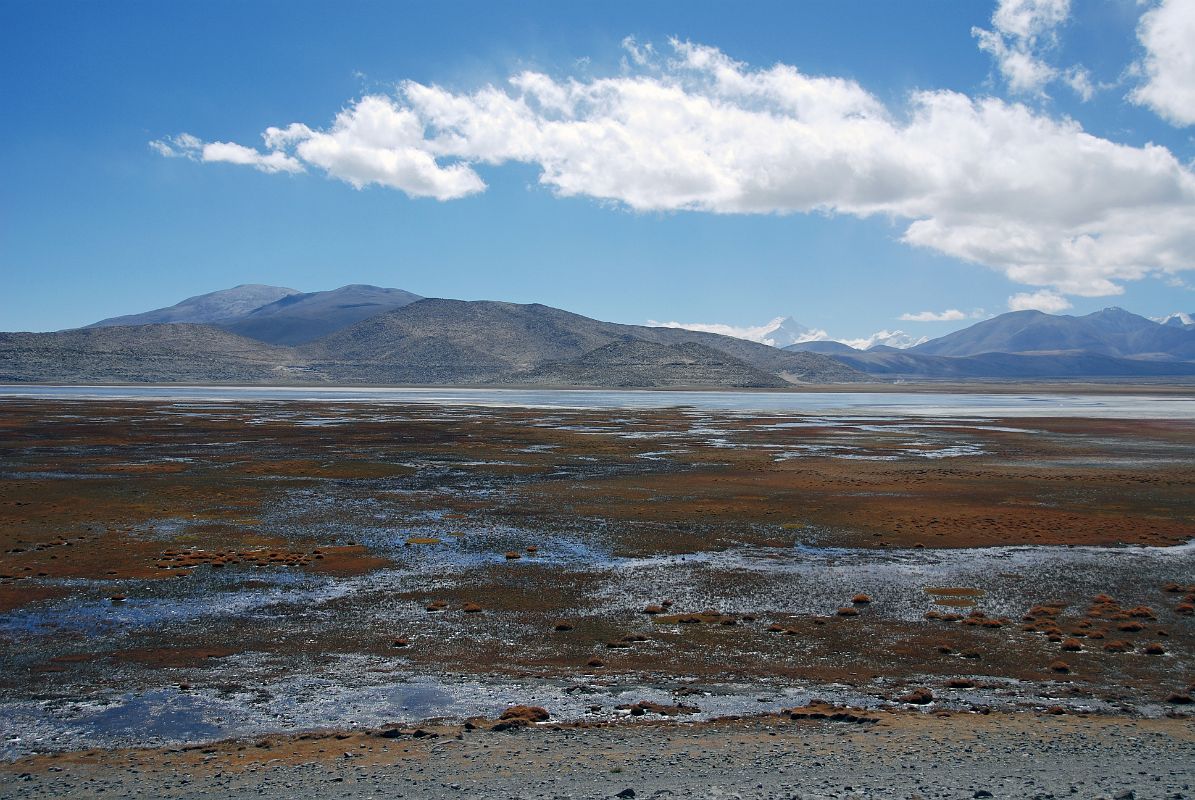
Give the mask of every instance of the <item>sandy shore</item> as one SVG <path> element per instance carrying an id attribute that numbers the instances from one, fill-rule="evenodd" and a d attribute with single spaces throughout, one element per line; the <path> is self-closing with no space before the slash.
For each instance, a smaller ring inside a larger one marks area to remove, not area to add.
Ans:
<path id="1" fill-rule="evenodd" d="M 500 734 L 431 724 L 389 739 L 368 733 L 325 734 L 232 742 L 182 749 L 66 753 L 0 765 L 0 793 L 9 798 L 71 797 L 250 797 L 561 798 L 643 798 L 973 798 L 1187 798 L 1195 795 L 1195 726 L 1190 719 L 1139 720 L 1040 715 L 941 715 L 907 712 L 877 714 L 875 723 L 811 722 L 769 717 L 702 724 L 625 724 L 586 728 L 548 726 Z"/>

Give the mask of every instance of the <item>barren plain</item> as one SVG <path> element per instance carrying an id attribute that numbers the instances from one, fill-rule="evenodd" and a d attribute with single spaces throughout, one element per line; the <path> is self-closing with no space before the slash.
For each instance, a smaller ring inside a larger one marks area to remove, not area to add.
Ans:
<path id="1" fill-rule="evenodd" d="M 508 408 L 423 403 L 9 399 L 0 402 L 0 785 L 6 795 L 135 790 L 122 776 L 155 770 L 160 795 L 266 791 L 245 769 L 268 760 L 278 771 L 277 797 L 309 767 L 331 782 L 357 754 L 356 797 L 405 787 L 416 798 L 468 790 L 453 774 L 485 773 L 489 749 L 543 747 L 557 759 L 591 759 L 601 746 L 625 753 L 569 786 L 529 779 L 474 787 L 515 796 L 611 796 L 624 767 L 653 792 L 670 790 L 628 752 L 672 752 L 673 791 L 706 759 L 725 767 L 725 793 L 745 796 L 910 796 L 918 791 L 901 765 L 920 737 L 1009 742 L 1008 765 L 1022 764 L 1018 741 L 1079 742 L 1069 767 L 1136 757 L 1158 776 L 1085 777 L 1080 796 L 1136 785 L 1137 796 L 1187 796 L 1195 756 L 1188 709 L 1195 679 L 1195 422 L 1190 419 L 762 413 L 689 407 L 620 409 Z M 799 748 L 876 748 L 892 736 L 888 782 L 852 778 L 857 760 L 794 763 L 805 789 L 774 780 Z M 998 765 L 938 786 L 980 792 Z M 544 708 L 549 719 L 507 717 L 512 704 Z M 710 749 L 732 741 L 751 769 Z M 452 764 L 454 748 L 473 753 L 473 767 Z M 681 754 L 690 735 L 704 756 Z M 1143 749 L 1124 751 L 1128 728 Z"/>

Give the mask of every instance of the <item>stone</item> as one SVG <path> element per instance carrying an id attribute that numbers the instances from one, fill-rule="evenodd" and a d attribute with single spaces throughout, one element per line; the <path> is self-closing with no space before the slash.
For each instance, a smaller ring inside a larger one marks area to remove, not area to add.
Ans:
<path id="1" fill-rule="evenodd" d="M 904 695 L 898 698 L 897 701 L 902 703 L 920 705 L 925 705 L 934 701 L 934 695 L 930 689 L 923 687 L 918 687 L 912 689 Z"/>
<path id="2" fill-rule="evenodd" d="M 545 708 L 537 706 L 523 705 L 516 705 L 510 707 L 503 711 L 499 718 L 501 720 L 524 720 L 530 723 L 535 723 L 544 722 L 550 719 L 550 714 Z"/>
<path id="3" fill-rule="evenodd" d="M 627 711 L 633 716 L 642 716 L 648 713 L 663 716 L 677 716 L 677 715 L 698 713 L 700 709 L 696 707 L 682 704 L 669 706 L 649 701 L 641 701 L 633 704 L 626 704 L 615 706 L 616 710 Z"/>
<path id="4" fill-rule="evenodd" d="M 806 706 L 786 709 L 781 712 L 794 720 L 811 720 L 867 724 L 875 723 L 879 721 L 878 717 L 865 716 L 862 710 L 847 708 L 833 705 L 822 700 L 814 699 Z"/>
<path id="5" fill-rule="evenodd" d="M 525 705 L 516 705 L 508 708 L 500 715 L 496 723 L 491 726 L 490 730 L 498 732 L 516 730 L 528 727 L 534 724 L 545 722 L 550 718 L 548 711 L 542 707 Z"/>

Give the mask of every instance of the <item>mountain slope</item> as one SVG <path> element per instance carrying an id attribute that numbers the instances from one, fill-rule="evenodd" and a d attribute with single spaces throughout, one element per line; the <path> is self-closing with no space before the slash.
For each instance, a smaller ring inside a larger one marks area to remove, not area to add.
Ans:
<path id="1" fill-rule="evenodd" d="M 1174 361 L 1118 358 L 1094 353 L 1020 354 L 1000 353 L 983 353 L 972 356 L 937 356 L 896 350 L 887 352 L 864 351 L 851 355 L 837 354 L 831 357 L 850 367 L 886 379 L 898 378 L 909 379 L 1047 379 L 1148 377 L 1185 377 L 1195 375 L 1195 363 Z"/>
<path id="2" fill-rule="evenodd" d="M 118 326 L 130 326 L 165 323 L 212 323 L 242 316 L 260 307 L 298 293 L 295 289 L 257 284 L 247 284 L 188 298 L 172 306 L 141 313 L 105 319 L 87 326 L 88 328 Z"/>
<path id="3" fill-rule="evenodd" d="M 1160 324 L 1169 327 L 1192 330 L 1195 330 L 1195 313 L 1185 313 L 1180 312 L 1169 315 L 1161 320 Z"/>
<path id="4" fill-rule="evenodd" d="M 294 368 L 298 367 L 289 351 L 231 334 L 211 326 L 181 323 L 140 326 L 116 326 L 80 329 L 51 333 L 0 333 L 0 382 L 61 382 L 65 383 L 182 382 L 213 381 L 251 383 L 284 382 L 295 378 Z"/>
<path id="5" fill-rule="evenodd" d="M 1029 354 L 1034 353 L 1085 352 L 1115 357 L 1184 360 L 1195 359 L 1195 332 L 1177 327 L 1160 325 L 1148 319 L 1117 308 L 1110 308 L 1084 316 L 1052 315 L 1037 311 L 1022 311 L 1006 313 L 912 348 L 912 352 L 923 355 L 946 356 L 970 356 L 992 352 Z"/>
<path id="6" fill-rule="evenodd" d="M 862 351 L 838 341 L 830 340 L 814 340 L 788 345 L 781 349 L 793 352 L 809 352 L 827 354 L 852 354 Z"/>
<path id="7" fill-rule="evenodd" d="M 780 378 L 704 345 L 690 342 L 671 345 L 659 344 L 636 339 L 628 339 L 609 343 L 569 361 L 549 362 L 527 372 L 509 373 L 509 383 L 576 386 L 666 387 L 679 385 L 737 387 L 782 387 L 789 384 Z"/>
<path id="8" fill-rule="evenodd" d="M 447 384 L 510 385 L 520 383 L 563 385 L 663 387 L 710 386 L 741 387 L 787 386 L 790 380 L 825 382 L 863 380 L 867 376 L 819 354 L 794 353 L 718 335 L 606 323 L 544 306 L 440 300 L 423 300 L 366 319 L 301 347 L 271 345 L 212 326 L 185 324 L 101 327 L 44 334 L 0 334 L 0 381 L 89 383 L 136 382 Z"/>
<path id="9" fill-rule="evenodd" d="M 363 285 L 349 285 L 334 290 L 309 293 L 296 293 L 257 308 L 240 318 L 220 325 L 233 333 L 273 344 L 295 345 L 309 342 L 366 319 L 419 300 L 419 296 L 403 290 Z"/>
<path id="10" fill-rule="evenodd" d="M 858 380 L 861 376 L 826 357 L 807 353 L 790 353 L 764 345 L 715 334 L 668 328 L 655 328 L 604 322 L 539 304 L 523 305 L 503 302 L 425 299 L 341 330 L 301 349 L 319 369 L 339 374 L 345 365 L 367 365 L 395 382 L 475 382 L 491 373 L 529 373 L 547 362 L 569 362 L 614 341 L 631 339 L 669 346 L 691 343 L 701 345 L 760 371 L 801 381 L 825 382 Z M 412 379 L 411 365 L 418 365 L 427 377 Z M 618 377 L 612 376 L 613 385 L 622 385 Z"/>

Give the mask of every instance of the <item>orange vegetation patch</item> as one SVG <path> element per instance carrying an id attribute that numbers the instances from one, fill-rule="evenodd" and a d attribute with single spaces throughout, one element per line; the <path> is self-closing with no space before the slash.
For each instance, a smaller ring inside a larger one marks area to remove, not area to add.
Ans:
<path id="1" fill-rule="evenodd" d="M 129 661 L 156 668 L 184 668 L 204 665 L 209 659 L 223 658 L 235 654 L 238 650 L 226 647 L 197 647 L 140 648 L 112 652 L 111 657 L 118 660 Z"/>
<path id="2" fill-rule="evenodd" d="M 0 585 L 0 613 L 11 611 L 34 602 L 60 598 L 68 595 L 70 591 L 63 587 L 49 586 L 27 586 L 19 584 L 12 584 L 8 585 Z"/>
<path id="3" fill-rule="evenodd" d="M 1173 474 L 1143 467 L 1135 472 L 1113 473 L 1093 467 L 1074 467 L 1050 472 L 976 461 L 964 466 L 934 466 L 876 461 L 847 461 L 823 458 L 772 463 L 764 458 L 737 456 L 739 463 L 670 473 L 594 479 L 578 485 L 563 482 L 525 488 L 528 504 L 560 508 L 580 516 L 597 516 L 685 526 L 716 526 L 737 532 L 728 542 L 761 536 L 742 531 L 745 523 L 774 525 L 787 543 L 809 536 L 797 523 L 817 529 L 818 544 L 864 547 L 967 547 L 1031 544 L 1049 545 L 1130 543 L 1172 545 L 1195 537 L 1184 497 L 1195 483 L 1195 469 L 1178 467 Z M 681 550 L 692 545 L 672 529 L 667 536 Z M 642 543 L 662 546 L 662 538 Z M 637 553 L 639 541 L 627 544 Z"/>

